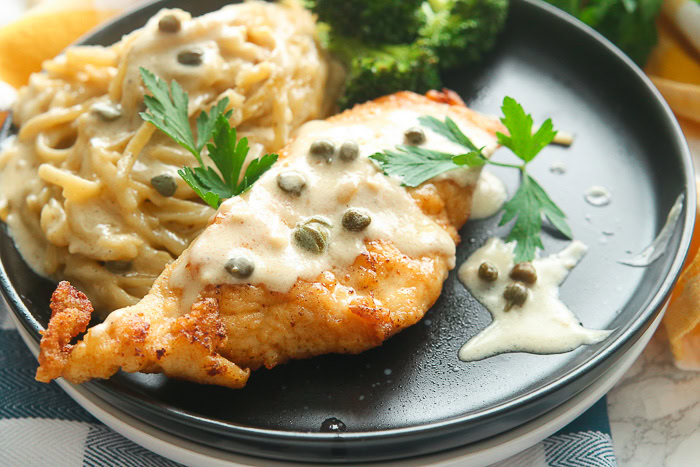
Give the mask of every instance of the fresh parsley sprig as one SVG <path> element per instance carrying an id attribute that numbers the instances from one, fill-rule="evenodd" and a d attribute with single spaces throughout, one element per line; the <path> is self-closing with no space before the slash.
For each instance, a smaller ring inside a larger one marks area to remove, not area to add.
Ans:
<path id="1" fill-rule="evenodd" d="M 547 119 L 536 132 L 532 131 L 533 121 L 531 115 L 526 114 L 522 106 L 510 97 L 505 97 L 502 106 L 503 117 L 501 121 L 509 131 L 509 135 L 497 132 L 498 142 L 509 149 L 525 163 L 518 167 L 522 173 L 521 183 L 515 194 L 503 207 L 504 213 L 499 225 L 503 225 L 517 217 L 512 229 L 505 241 L 516 241 L 515 262 L 534 260 L 536 250 L 544 248 L 540 235 L 543 215 L 563 235 L 568 239 L 572 239 L 572 232 L 566 221 L 566 216 L 543 189 L 527 172 L 526 167 L 542 149 L 552 142 L 556 134 L 551 119 Z"/>
<path id="2" fill-rule="evenodd" d="M 152 95 L 143 96 L 148 111 L 139 113 L 144 120 L 151 123 L 183 147 L 193 154 L 199 163 L 199 167 L 183 167 L 177 172 L 185 181 L 207 204 L 216 209 L 226 199 L 243 193 L 266 171 L 275 163 L 278 157 L 276 154 L 267 154 L 250 162 L 242 176 L 241 174 L 249 149 L 247 138 L 243 138 L 238 141 L 236 130 L 230 126 L 228 119 L 232 112 L 225 110 L 228 105 L 228 98 L 224 98 L 211 108 L 210 112 L 202 111 L 196 120 L 197 136 L 196 141 L 190 125 L 188 110 L 188 95 L 174 79 L 170 86 L 147 69 L 140 68 L 141 78 Z M 204 164 L 201 154 L 205 146 L 219 173 L 211 167 Z"/>
<path id="3" fill-rule="evenodd" d="M 454 155 L 414 146 L 398 145 L 395 150 L 386 150 L 381 153 L 375 153 L 369 157 L 380 165 L 385 174 L 399 177 L 404 186 L 415 187 L 427 180 L 455 168 Z"/>
<path id="4" fill-rule="evenodd" d="M 520 262 L 534 259 L 537 248 L 543 249 L 541 233 L 543 215 L 564 237 L 572 238 L 572 233 L 562 210 L 555 204 L 544 190 L 527 172 L 527 166 L 545 146 L 551 143 L 556 134 L 550 119 L 546 120 L 536 132 L 532 132 L 533 120 L 513 98 L 505 96 L 502 107 L 503 117 L 501 121 L 508 130 L 509 134 L 497 133 L 498 142 L 512 151 L 523 163 L 519 165 L 502 163 L 489 160 L 482 153 L 483 148 L 478 148 L 448 116 L 443 121 L 431 116 L 420 117 L 419 121 L 424 126 L 467 149 L 464 154 L 452 155 L 419 147 L 399 145 L 395 150 L 389 150 L 369 156 L 376 162 L 386 175 L 398 177 L 405 186 L 415 187 L 439 174 L 461 167 L 477 167 L 487 164 L 518 169 L 522 175 L 521 183 L 516 193 L 503 207 L 504 213 L 499 225 L 503 225 L 515 219 L 515 224 L 505 240 L 516 242 L 515 261 Z"/>
<path id="5" fill-rule="evenodd" d="M 485 165 L 489 161 L 482 153 L 483 148 L 477 148 L 469 138 L 460 131 L 456 123 L 447 116 L 443 122 L 432 116 L 421 116 L 418 121 L 427 128 L 468 149 L 467 153 L 457 155 L 445 153 L 416 146 L 397 145 L 395 150 L 388 150 L 368 156 L 379 165 L 385 174 L 399 178 L 404 186 L 415 187 L 428 180 L 444 172 L 463 166 L 473 167 Z"/>

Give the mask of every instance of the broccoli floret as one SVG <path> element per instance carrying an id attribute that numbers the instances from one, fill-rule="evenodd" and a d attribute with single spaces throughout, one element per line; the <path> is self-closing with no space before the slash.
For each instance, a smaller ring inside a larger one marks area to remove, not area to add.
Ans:
<path id="1" fill-rule="evenodd" d="M 625 0 L 589 0 L 585 1 L 555 0 L 545 0 L 553 5 L 571 14 L 598 31 L 616 45 L 640 66 L 644 65 L 650 53 L 657 41 L 657 33 L 655 21 L 663 2 L 662 0 L 650 0 L 629 2 Z"/>
<path id="2" fill-rule="evenodd" d="M 493 47 L 496 37 L 503 27 L 507 14 L 509 0 L 428 0 L 423 3 L 421 10 L 424 16 L 425 25 L 419 30 L 419 42 L 424 46 L 433 50 L 438 57 L 440 69 L 445 70 L 478 62 L 484 54 Z"/>
<path id="3" fill-rule="evenodd" d="M 418 31 L 422 24 L 422 16 L 420 8 L 424 0 L 310 0 L 313 10 L 323 22 L 328 23 L 336 34 L 344 36 L 353 37 L 369 42 L 398 44 L 411 42 L 416 39 Z"/>
<path id="4" fill-rule="evenodd" d="M 420 93 L 441 88 L 441 81 L 438 70 L 437 59 L 431 50 L 416 44 L 384 45 L 367 45 L 355 39 L 332 35 L 329 44 L 331 53 L 344 63 L 347 74 L 344 93 L 338 105 L 343 109 L 359 103 L 402 90 L 409 90 Z"/>
<path id="5" fill-rule="evenodd" d="M 497 34 L 502 29 L 510 0 L 305 0 L 319 16 L 319 36 L 330 52 L 344 64 L 347 74 L 344 93 L 339 103 L 342 108 L 402 90 L 408 90 L 421 93 L 441 87 L 440 71 L 477 62 L 493 45 Z"/>
<path id="6" fill-rule="evenodd" d="M 615 2 L 596 0 L 592 0 L 577 14 L 580 19 L 597 30 L 621 49 L 640 66 L 644 65 L 650 53 L 657 41 L 657 30 L 655 20 L 661 8 L 662 0 L 649 0 L 637 3 L 636 8 L 628 9 L 627 2 L 620 0 Z"/>

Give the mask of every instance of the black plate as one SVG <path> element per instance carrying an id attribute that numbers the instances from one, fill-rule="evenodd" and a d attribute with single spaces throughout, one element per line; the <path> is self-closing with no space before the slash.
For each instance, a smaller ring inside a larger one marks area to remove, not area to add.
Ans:
<path id="1" fill-rule="evenodd" d="M 560 355 L 507 354 L 468 364 L 457 360 L 458 347 L 490 322 L 490 314 L 470 296 L 452 272 L 438 302 L 421 322 L 373 350 L 357 356 L 324 356 L 254 373 L 246 389 L 235 391 L 168 380 L 161 376 L 120 374 L 108 381 L 89 383 L 88 388 L 109 402 L 161 428 L 211 445 L 250 454 L 293 460 L 372 460 L 405 457 L 450 448 L 508 430 L 553 408 L 590 384 L 648 326 L 676 279 L 689 245 L 695 210 L 693 169 L 685 140 L 670 110 L 641 71 L 601 36 L 552 7 L 530 0 L 513 0 L 507 27 L 495 51 L 482 66 L 447 75 L 445 85 L 459 92 L 474 110 L 497 115 L 504 95 L 516 97 L 538 122 L 551 117 L 558 128 L 574 132 L 577 140 L 570 149 L 547 147 L 532 165 L 534 175 L 568 214 L 575 236 L 589 245 L 591 250 L 562 287 L 561 295 L 587 327 L 616 329 L 605 342 Z M 49 317 L 48 301 L 54 284 L 31 273 L 5 233 L 0 240 L 1 286 L 13 309 L 36 340 Z M 161 7 L 180 6 L 198 15 L 230 2 L 222 0 L 164 0 L 128 14 L 82 40 L 86 44 L 109 44 L 141 25 Z M 647 268 L 630 268 L 616 262 L 650 243 L 665 221 L 668 212 L 679 193 L 685 193 L 686 202 L 666 255 Z M 458 250 L 458 264 L 490 236 L 503 234 L 495 219 L 467 223 L 460 233 L 464 241 Z M 612 204 L 595 208 L 585 203 L 583 194 L 590 185 L 605 185 L 612 193 Z M 320 433 L 321 423 L 332 416 L 345 422 L 348 432 L 340 434 Z M 514 170 L 495 170 L 506 182 L 512 195 L 518 181 Z M 546 235 L 547 252 L 559 251 L 566 241 Z M 569 171 L 562 176 L 548 170 L 553 162 L 563 162 Z M 505 161 L 505 151 L 495 156 Z"/>

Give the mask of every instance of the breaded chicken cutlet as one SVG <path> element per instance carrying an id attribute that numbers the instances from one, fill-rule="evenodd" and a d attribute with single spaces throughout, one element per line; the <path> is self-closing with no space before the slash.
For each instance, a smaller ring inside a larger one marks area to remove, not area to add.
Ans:
<path id="1" fill-rule="evenodd" d="M 458 230 L 468 218 L 479 168 L 455 169 L 414 188 L 402 187 L 400 181 L 383 174 L 367 156 L 405 143 L 455 154 L 463 150 L 445 137 L 420 126 L 418 118 L 426 114 L 442 119 L 449 115 L 465 134 L 488 153 L 497 147 L 495 132 L 503 130 L 499 122 L 470 111 L 454 94 L 431 92 L 427 97 L 402 91 L 356 107 L 321 122 L 308 122 L 280 153 L 280 160 L 247 192 L 223 203 L 207 228 L 176 261 L 167 266 L 145 298 L 136 305 L 112 312 L 102 324 L 92 327 L 76 345 L 70 341 L 87 327 L 92 309 L 88 298 L 63 281 L 52 296 L 52 318 L 42 338 L 37 380 L 47 382 L 60 376 L 74 383 L 113 376 L 119 369 L 129 372 L 162 372 L 170 377 L 234 388 L 244 387 L 251 370 L 327 353 L 358 353 L 377 346 L 396 333 L 419 321 L 439 296 L 449 270 L 454 267 Z"/>

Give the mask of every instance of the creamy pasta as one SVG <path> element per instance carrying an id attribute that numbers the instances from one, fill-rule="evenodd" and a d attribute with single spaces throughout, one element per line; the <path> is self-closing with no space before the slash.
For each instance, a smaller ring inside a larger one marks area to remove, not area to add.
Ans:
<path id="1" fill-rule="evenodd" d="M 85 46 L 68 48 L 62 55 L 44 64 L 44 72 L 33 75 L 28 86 L 22 89 L 12 112 L 20 131 L 0 155 L 0 211 L 25 259 L 39 274 L 69 280 L 88 294 L 99 310 L 107 311 L 136 303 L 147 291 L 168 262 L 177 257 L 203 228 L 214 211 L 202 202 L 175 172 L 184 165 L 197 165 L 193 156 L 140 118 L 145 93 L 138 71 L 143 66 L 168 81 L 176 79 L 190 95 L 189 110 L 192 119 L 224 97 L 228 97 L 232 124 L 251 144 L 250 158 L 279 149 L 302 122 L 324 116 L 333 97 L 326 92 L 329 66 L 316 41 L 314 19 L 298 5 L 252 2 L 230 6 L 195 19 L 181 10 L 163 10 L 146 25 L 110 47 Z M 171 197 L 154 188 L 152 178 L 169 174 L 178 186 Z M 177 31 L 165 31 L 158 23 L 167 14 L 179 19 Z"/>

